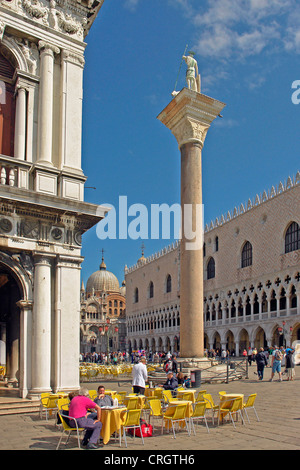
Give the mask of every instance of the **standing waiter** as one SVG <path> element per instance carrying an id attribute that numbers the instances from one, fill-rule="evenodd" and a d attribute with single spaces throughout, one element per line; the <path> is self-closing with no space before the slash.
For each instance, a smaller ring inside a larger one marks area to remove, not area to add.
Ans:
<path id="1" fill-rule="evenodd" d="M 133 380 L 132 384 L 133 386 L 133 391 L 134 393 L 138 393 L 143 395 L 145 391 L 145 382 L 148 380 L 146 362 L 146 358 L 142 356 L 139 363 L 134 365 L 133 368 L 132 372 Z"/>

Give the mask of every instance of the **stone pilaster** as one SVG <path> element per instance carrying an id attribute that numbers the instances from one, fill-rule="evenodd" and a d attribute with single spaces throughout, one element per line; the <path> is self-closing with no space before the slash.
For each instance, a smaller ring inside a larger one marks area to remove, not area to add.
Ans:
<path id="1" fill-rule="evenodd" d="M 48 166 L 53 166 L 52 157 L 53 107 L 53 84 L 54 62 L 54 54 L 59 54 L 60 50 L 59 48 L 43 41 L 39 41 L 40 59 L 40 78 L 39 101 L 39 116 L 38 123 L 39 121 L 38 142 L 38 162 Z"/>

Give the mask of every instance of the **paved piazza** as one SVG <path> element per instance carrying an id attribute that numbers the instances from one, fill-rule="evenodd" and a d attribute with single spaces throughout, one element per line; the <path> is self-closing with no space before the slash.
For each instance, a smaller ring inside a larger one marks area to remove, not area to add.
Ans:
<path id="1" fill-rule="evenodd" d="M 253 410 L 249 412 L 250 424 L 246 423 L 244 427 L 240 420 L 235 431 L 231 423 L 226 423 L 218 427 L 213 427 L 210 418 L 208 420 L 210 431 L 208 435 L 204 425 L 197 425 L 196 436 L 189 437 L 186 432 L 178 432 L 175 441 L 171 434 L 160 435 L 159 421 L 156 419 L 157 427 L 153 437 L 145 439 L 145 446 L 141 444 L 141 439 L 128 437 L 128 446 L 126 450 L 124 443 L 122 449 L 130 454 L 131 450 L 144 450 L 156 452 L 167 451 L 171 454 L 177 451 L 210 450 L 300 450 L 299 432 L 300 428 L 300 404 L 299 395 L 300 367 L 296 367 L 296 376 L 294 381 L 268 382 L 271 372 L 270 368 L 265 369 L 265 381 L 259 382 L 254 372 L 257 368 L 252 365 L 249 369 L 249 379 L 232 382 L 228 384 L 218 384 L 202 386 L 217 400 L 219 391 L 242 393 L 246 395 L 257 392 L 256 409 L 261 422 L 257 422 Z M 48 422 L 44 419 L 40 421 L 39 414 L 24 415 L 0 417 L 0 450 L 55 450 L 61 432 L 55 427 L 55 419 L 51 418 Z M 121 456 L 118 441 L 113 441 L 103 448 L 99 448 L 99 452 L 106 451 L 105 455 Z M 66 449 L 76 449 L 76 437 L 71 437 Z M 108 388 L 117 389 L 117 382 L 107 382 L 103 384 Z M 131 385 L 127 382 L 118 390 L 129 390 Z M 89 383 L 87 387 L 94 390 L 99 383 Z"/>

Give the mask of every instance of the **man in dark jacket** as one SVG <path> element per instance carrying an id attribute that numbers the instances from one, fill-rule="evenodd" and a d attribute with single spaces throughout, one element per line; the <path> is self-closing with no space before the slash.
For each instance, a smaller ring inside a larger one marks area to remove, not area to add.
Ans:
<path id="1" fill-rule="evenodd" d="M 263 380 L 263 376 L 264 368 L 267 364 L 267 359 L 263 348 L 260 348 L 259 352 L 255 355 L 255 359 L 257 364 L 257 372 L 259 380 Z"/>
<path id="2" fill-rule="evenodd" d="M 169 371 L 167 375 L 167 380 L 163 387 L 166 390 L 172 390 L 172 391 L 178 388 L 178 382 L 176 378 L 176 377 L 173 376 L 173 372 L 171 371 Z"/>

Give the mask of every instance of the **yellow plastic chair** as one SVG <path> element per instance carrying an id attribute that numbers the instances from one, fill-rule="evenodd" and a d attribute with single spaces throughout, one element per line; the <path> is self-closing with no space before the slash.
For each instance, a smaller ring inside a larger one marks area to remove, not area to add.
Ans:
<path id="1" fill-rule="evenodd" d="M 123 404 L 124 400 L 127 395 L 127 392 L 125 391 L 119 391 L 118 393 L 117 391 L 117 395 L 116 398 L 118 399 L 119 405 L 120 403 Z"/>
<path id="2" fill-rule="evenodd" d="M 163 390 L 161 389 L 155 389 L 154 392 L 154 396 L 159 399 L 162 400 L 163 400 Z"/>
<path id="3" fill-rule="evenodd" d="M 40 399 L 40 418 L 42 418 L 44 412 L 46 416 L 46 420 L 48 420 L 48 416 L 51 416 L 53 411 L 54 412 L 58 410 L 56 401 L 60 398 L 58 397 L 60 396 L 49 393 L 42 393 Z"/>
<path id="4" fill-rule="evenodd" d="M 206 409 L 206 402 L 204 401 L 200 401 L 195 403 L 192 416 L 189 418 L 191 426 L 191 428 L 193 428 L 194 435 L 196 435 L 195 427 L 194 425 L 194 421 L 197 421 L 201 419 L 205 421 L 206 426 L 208 434 L 210 432 L 208 427 L 207 420 L 205 415 Z"/>
<path id="5" fill-rule="evenodd" d="M 206 409 L 210 410 L 212 413 L 212 422 L 214 426 L 214 414 L 219 412 L 219 405 L 216 405 L 211 395 L 211 394 L 206 393 L 202 395 L 203 399 L 206 403 Z"/>
<path id="6" fill-rule="evenodd" d="M 192 401 L 193 403 L 193 393 L 191 392 L 184 392 L 184 393 L 179 396 L 181 397 L 177 397 L 177 399 L 187 401 Z"/>
<path id="7" fill-rule="evenodd" d="M 150 400 L 149 401 L 150 412 L 149 419 L 149 423 L 150 425 L 151 416 L 154 418 L 159 418 L 163 420 L 163 410 L 161 402 L 161 400 L 154 397 Z"/>
<path id="8" fill-rule="evenodd" d="M 234 428 L 236 428 L 233 417 L 233 415 L 237 415 L 240 414 L 242 421 L 243 425 L 245 424 L 244 419 L 242 413 L 243 405 L 243 401 L 242 397 L 238 397 L 240 398 L 235 398 L 231 400 L 228 406 L 229 407 L 220 407 L 218 418 L 218 422 L 219 424 L 220 416 L 221 412 L 227 412 L 230 417 Z"/>
<path id="9" fill-rule="evenodd" d="M 94 400 L 97 396 L 97 391 L 95 390 L 89 390 L 88 392 L 91 399 L 92 400 Z"/>
<path id="10" fill-rule="evenodd" d="M 62 433 L 56 449 L 57 451 L 59 448 L 64 434 L 68 433 L 67 439 L 65 443 L 65 445 L 67 444 L 70 436 L 72 432 L 76 432 L 77 434 L 78 447 L 81 448 L 80 443 L 80 433 L 84 431 L 84 428 L 79 427 L 76 419 L 64 414 L 62 410 L 59 410 L 58 412 L 62 425 Z M 66 419 L 71 420 L 75 423 L 75 427 L 70 427 L 65 420 Z"/>
<path id="11" fill-rule="evenodd" d="M 254 410 L 257 420 L 258 421 L 260 421 L 254 405 L 257 395 L 257 393 L 249 395 L 245 404 L 243 404 L 243 410 L 245 413 L 247 417 L 249 424 L 250 422 L 249 417 L 247 411 L 247 410 L 252 409 Z"/>
<path id="12" fill-rule="evenodd" d="M 200 390 L 197 395 L 196 400 L 195 398 L 195 402 L 202 401 L 203 401 L 203 395 L 207 393 L 207 390 Z"/>
<path id="13" fill-rule="evenodd" d="M 165 403 L 166 404 L 172 403 L 172 401 L 176 401 L 177 399 L 173 397 L 171 390 L 163 390 L 162 392 L 162 396 Z"/>
<path id="14" fill-rule="evenodd" d="M 138 397 L 130 397 L 124 401 L 124 405 L 126 406 L 127 410 L 133 410 L 138 409 Z"/>
<path id="15" fill-rule="evenodd" d="M 219 391 L 219 396 L 221 397 L 225 395 L 226 395 L 226 391 Z"/>
<path id="16" fill-rule="evenodd" d="M 134 409 L 132 410 L 127 410 L 124 424 L 122 425 L 120 431 L 119 429 L 119 434 L 120 448 L 121 446 L 122 440 L 121 436 L 123 430 L 123 436 L 125 443 L 125 447 L 127 448 L 126 430 L 130 429 L 134 429 L 133 437 L 135 438 L 135 429 L 139 428 L 143 445 L 144 445 L 144 440 L 142 435 L 142 431 L 140 421 L 141 413 L 141 409 Z"/>
<path id="17" fill-rule="evenodd" d="M 163 433 L 163 425 L 164 421 L 172 425 L 173 435 L 174 439 L 176 439 L 175 426 L 173 425 L 177 423 L 184 424 L 189 436 L 190 436 L 190 432 L 188 423 L 188 419 L 186 416 L 187 406 L 189 406 L 185 403 L 181 404 L 174 404 L 169 405 L 166 411 L 163 415 L 162 426 L 162 435 Z"/>
<path id="18" fill-rule="evenodd" d="M 69 406 L 70 402 L 69 398 L 61 398 L 56 401 L 58 411 L 62 411 L 62 412 L 69 409 Z"/>

